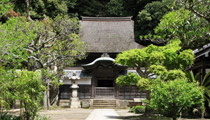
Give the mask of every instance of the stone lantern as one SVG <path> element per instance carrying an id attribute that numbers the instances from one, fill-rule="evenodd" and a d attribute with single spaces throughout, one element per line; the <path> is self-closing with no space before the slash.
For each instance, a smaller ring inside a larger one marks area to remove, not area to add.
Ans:
<path id="1" fill-rule="evenodd" d="M 74 72 L 72 76 L 73 77 L 68 78 L 71 80 L 72 84 L 72 86 L 70 88 L 72 89 L 72 93 L 71 102 L 70 108 L 80 108 L 81 107 L 80 102 L 78 96 L 78 88 L 79 88 L 78 84 L 78 80 L 81 78 L 77 76 L 75 72 Z"/>

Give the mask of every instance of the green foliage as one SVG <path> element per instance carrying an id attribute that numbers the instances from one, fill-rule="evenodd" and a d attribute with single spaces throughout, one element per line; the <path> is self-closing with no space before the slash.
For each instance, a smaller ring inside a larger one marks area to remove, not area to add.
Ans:
<path id="1" fill-rule="evenodd" d="M 135 111 L 133 111 L 137 114 L 146 112 L 145 111 L 145 106 L 136 106 L 135 109 Z"/>
<path id="2" fill-rule="evenodd" d="M 137 23 L 138 21 L 138 26 L 140 30 L 140 34 L 142 35 L 151 34 L 149 33 L 153 34 L 153 29 L 157 26 L 160 21 L 160 20 L 164 14 L 168 13 L 169 9 L 168 10 L 167 4 L 161 1 L 154 1 L 150 3 L 149 3 L 146 5 L 145 5 L 144 9 L 139 12 L 138 14 Z"/>
<path id="3" fill-rule="evenodd" d="M 41 100 L 43 99 L 43 94 L 45 90 L 45 88 L 42 84 L 41 76 L 40 72 L 26 71 L 20 71 L 16 73 L 17 79 L 16 77 L 13 84 L 15 87 L 15 95 L 16 95 L 18 100 L 22 101 L 25 109 L 25 117 L 28 119 L 33 120 L 37 115 L 37 113 L 39 109 Z"/>
<path id="4" fill-rule="evenodd" d="M 195 76 L 191 70 L 190 72 L 186 72 L 186 76 L 187 76 L 189 82 L 197 83 L 197 85 L 201 87 L 203 89 L 204 93 L 204 99 L 205 101 L 204 102 L 208 101 L 206 102 L 208 102 L 208 106 L 210 106 L 210 72 L 207 73 L 202 80 L 199 80 L 199 75 L 201 74 L 197 73 Z"/>
<path id="5" fill-rule="evenodd" d="M 126 51 L 121 52 L 123 53 L 118 54 L 115 62 L 119 64 L 126 65 L 135 68 L 140 78 L 136 84 L 141 90 L 145 89 L 144 90 L 149 88 L 150 84 L 152 84 L 150 78 L 151 75 L 157 75 L 161 77 L 164 80 L 185 79 L 185 73 L 181 70 L 186 70 L 189 66 L 193 64 L 194 56 L 192 50 L 187 50 L 181 51 L 181 47 L 179 46 L 181 42 L 178 40 L 174 40 L 165 46 L 161 46 L 149 45 L 149 46 L 142 49 L 134 49 Z M 125 76 L 121 76 L 117 79 L 117 83 L 120 84 L 129 85 L 132 80 L 126 78 L 128 77 Z M 141 68 L 144 67 L 144 69 Z"/>
<path id="6" fill-rule="evenodd" d="M 10 63 L 17 66 L 15 67 L 23 67 L 27 66 L 27 69 L 38 68 L 42 68 L 46 66 L 49 66 L 54 63 L 63 61 L 62 62 L 66 64 L 71 64 L 76 60 L 74 59 L 79 59 L 83 57 L 85 53 L 85 42 L 80 42 L 78 34 L 79 28 L 79 22 L 77 18 L 69 18 L 68 16 L 64 16 L 58 15 L 54 20 L 54 21 L 48 18 L 43 22 L 37 21 L 39 20 L 33 21 L 26 21 L 26 19 L 21 17 L 16 18 L 12 18 L 7 21 L 7 23 L 0 25 L 0 30 L 2 31 L 0 34 L 0 58 L 6 62 L 3 63 Z M 28 65 L 22 66 L 22 63 L 26 63 Z"/>
<path id="7" fill-rule="evenodd" d="M 49 18 L 54 18 L 59 14 L 67 15 L 68 13 L 68 7 L 74 7 L 76 3 L 75 3 L 76 1 L 75 0 L 71 1 L 65 0 L 59 1 L 61 0 L 30 0 L 30 11 L 32 19 L 42 19 L 46 16 L 44 15 L 51 17 Z M 19 0 L 15 2 L 14 10 L 17 12 L 19 12 L 23 15 L 26 15 L 26 5 L 25 0 Z"/>
<path id="8" fill-rule="evenodd" d="M 20 120 L 19 117 L 10 115 L 9 114 L 5 112 L 6 113 L 0 114 L 0 120 Z"/>
<path id="9" fill-rule="evenodd" d="M 207 21 L 210 22 L 210 20 L 209 13 L 210 15 L 209 6 L 209 1 L 207 0 L 200 0 L 199 2 L 195 0 L 178 0 L 174 1 L 168 0 L 163 0 L 166 1 L 169 7 L 175 10 L 178 9 L 183 8 L 190 11 L 196 16 L 199 18 L 203 18 Z"/>
<path id="10" fill-rule="evenodd" d="M 123 15 L 125 12 L 123 6 L 123 0 L 110 0 L 107 4 L 107 6 L 106 4 L 108 14 L 112 16 L 123 16 Z"/>
<path id="11" fill-rule="evenodd" d="M 134 107 L 130 108 L 129 112 L 133 112 L 137 114 L 144 113 L 145 111 L 145 106 L 132 106 Z"/>
<path id="12" fill-rule="evenodd" d="M 202 109 L 203 105 L 203 90 L 194 83 L 188 83 L 187 80 L 179 80 L 181 79 L 177 80 L 164 82 L 159 80 L 160 81 L 156 82 L 160 84 L 154 84 L 151 88 L 151 95 L 150 106 L 155 109 L 156 109 L 161 113 L 167 116 L 170 116 L 174 118 L 181 112 L 185 110 L 187 110 L 194 105 L 200 106 Z"/>
<path id="13" fill-rule="evenodd" d="M 1 90 L 0 95 L 0 107 L 5 108 L 7 111 L 10 107 L 10 103 L 14 100 L 15 100 L 15 96 L 14 93 L 13 93 L 10 91 L 14 89 L 12 87 L 11 85 L 13 84 L 13 80 L 15 76 L 11 73 L 14 71 L 11 71 L 9 72 L 4 69 L 4 68 L 0 67 L 0 92 Z M 3 109 L 0 109 L 0 115 L 2 111 L 1 110 Z"/>
<path id="14" fill-rule="evenodd" d="M 141 78 L 136 85 L 138 86 L 140 90 L 149 90 L 151 83 L 150 79 L 145 78 Z"/>
<path id="15" fill-rule="evenodd" d="M 125 76 L 123 75 L 119 76 L 116 80 L 116 83 L 121 86 L 132 85 L 138 84 L 136 83 L 142 78 L 140 76 L 133 73 L 127 73 L 129 74 Z"/>
<path id="16" fill-rule="evenodd" d="M 4 108 L 9 109 L 10 106 L 13 101 L 18 100 L 22 103 L 25 111 L 25 118 L 32 120 L 37 116 L 37 113 L 40 107 L 40 103 L 43 98 L 43 94 L 46 89 L 45 88 L 42 83 L 41 76 L 42 75 L 38 72 L 28 71 L 18 71 L 6 70 L 2 68 L 0 70 L 0 104 L 1 108 Z M 0 114 L 4 112 L 0 111 Z"/>
<path id="17" fill-rule="evenodd" d="M 182 79 L 186 78 L 186 77 L 185 73 L 181 70 L 171 70 L 167 73 L 167 77 L 166 80 L 171 80 Z"/>
<path id="18" fill-rule="evenodd" d="M 13 4 L 12 4 L 11 0 L 1 0 L 0 3 L 0 17 L 6 13 L 7 11 L 12 9 L 13 8 Z"/>
<path id="19" fill-rule="evenodd" d="M 159 76 L 167 76 L 167 72 L 168 72 L 166 68 L 164 66 L 160 65 L 151 65 L 149 69 L 150 72 L 155 74 Z"/>
<path id="20" fill-rule="evenodd" d="M 141 64 L 143 65 L 148 57 L 148 56 L 144 49 L 141 50 L 137 49 L 130 49 L 132 50 L 124 51 L 120 54 L 118 54 L 115 60 L 117 60 L 114 62 L 124 65 L 128 65 L 129 67 L 133 67 L 138 66 L 135 64 Z"/>
<path id="21" fill-rule="evenodd" d="M 130 67 L 140 67 L 138 66 L 145 67 L 143 66 L 149 67 L 152 65 L 162 65 L 166 67 L 168 69 L 184 69 L 193 64 L 194 55 L 192 51 L 192 50 L 179 51 L 181 50 L 181 47 L 179 46 L 180 42 L 179 40 L 173 40 L 173 41 L 165 46 L 161 46 L 149 45 L 149 46 L 142 49 L 134 49 L 126 51 L 124 51 L 118 55 L 115 62 L 120 64 L 129 66 Z M 188 56 L 187 58 L 184 56 Z"/>
<path id="22" fill-rule="evenodd" d="M 0 58 L 6 61 L 13 63 L 17 67 L 21 66 L 21 62 L 26 61 L 27 61 L 29 55 L 26 49 L 26 45 L 31 44 L 29 43 L 35 39 L 38 32 L 43 32 L 43 29 L 39 29 L 39 27 L 45 25 L 42 23 L 37 21 L 32 24 L 31 23 L 26 21 L 25 18 L 21 17 L 18 18 L 12 18 L 9 20 L 4 24 L 0 25 L 0 30 L 3 32 L 0 32 L 0 54 Z"/>
<path id="23" fill-rule="evenodd" d="M 164 38 L 165 38 L 166 41 L 170 41 L 172 39 L 177 38 L 181 40 L 182 42 L 182 47 L 184 47 L 184 49 L 190 48 L 194 49 L 202 46 L 207 43 L 208 43 L 208 36 L 205 35 L 210 32 L 210 28 L 208 24 L 205 20 L 201 18 L 199 19 L 195 16 L 190 11 L 182 9 L 179 10 L 174 11 L 167 13 L 169 14 L 164 15 L 157 27 L 154 30 L 156 35 L 158 35 Z"/>

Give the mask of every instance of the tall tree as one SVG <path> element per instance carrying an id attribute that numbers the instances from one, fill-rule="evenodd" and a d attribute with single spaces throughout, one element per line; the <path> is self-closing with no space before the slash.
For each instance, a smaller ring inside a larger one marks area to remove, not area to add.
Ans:
<path id="1" fill-rule="evenodd" d="M 1 48 L 0 52 L 0 56 L 2 63 L 7 63 L 9 66 L 14 67 L 23 68 L 27 68 L 27 70 L 48 69 L 53 68 L 53 65 L 57 67 L 59 77 L 61 77 L 62 73 L 64 67 L 73 64 L 76 59 L 80 59 L 84 57 L 85 53 L 85 49 L 86 47 L 84 43 L 80 41 L 78 35 L 79 27 L 79 23 L 78 19 L 74 18 L 70 19 L 69 17 L 65 16 L 58 16 L 53 20 L 47 19 L 42 22 L 36 20 L 34 21 L 26 21 L 25 18 L 20 17 L 18 18 L 12 18 L 4 24 L 0 25 L 0 31 L 1 29 L 0 36 L 1 36 L 0 41 L 0 48 Z M 48 79 L 43 79 L 46 84 L 46 85 L 50 85 Z"/>
<path id="2" fill-rule="evenodd" d="M 58 14 L 62 14 L 67 15 L 68 13 L 68 5 L 73 7 L 75 2 L 76 1 L 69 1 L 61 0 L 63 1 L 57 0 L 19 0 L 15 2 L 14 10 L 17 12 L 21 13 L 22 15 L 26 15 L 31 17 L 33 19 L 42 19 L 46 16 L 48 16 L 52 18 L 55 18 Z M 27 14 L 31 13 L 30 14 L 30 15 Z"/>
<path id="3" fill-rule="evenodd" d="M 127 51 L 125 51 L 119 54 L 118 55 L 115 62 L 119 64 L 128 66 L 136 70 L 138 74 L 130 73 L 125 76 L 119 76 L 117 79 L 117 84 L 122 85 L 120 86 L 135 84 L 142 90 L 148 90 L 153 81 L 151 76 L 156 75 L 161 76 L 162 79 L 166 81 L 169 80 L 174 80 L 178 78 L 185 78 L 185 73 L 181 70 L 184 70 L 193 64 L 193 60 L 194 56 L 192 50 L 187 50 L 181 51 L 181 47 L 178 45 L 181 43 L 180 40 L 175 40 L 168 44 L 169 45 L 159 47 L 154 45 L 149 45 L 148 47 L 141 49 L 134 49 Z M 149 94 L 150 94 L 148 91 L 147 95 L 147 99 L 150 99 Z M 146 109 L 146 116 L 148 113 L 148 109 Z"/>
<path id="4" fill-rule="evenodd" d="M 179 10 L 170 12 L 168 14 L 164 15 L 157 27 L 154 30 L 156 35 L 158 35 L 162 37 L 163 38 L 165 38 L 166 42 L 176 38 L 180 39 L 182 41 L 182 45 L 183 49 L 187 49 L 189 48 L 194 49 L 199 48 L 208 43 L 209 39 L 210 28 L 209 24 L 206 20 L 202 18 L 198 19 L 198 17 L 194 16 L 190 11 L 182 9 Z"/>

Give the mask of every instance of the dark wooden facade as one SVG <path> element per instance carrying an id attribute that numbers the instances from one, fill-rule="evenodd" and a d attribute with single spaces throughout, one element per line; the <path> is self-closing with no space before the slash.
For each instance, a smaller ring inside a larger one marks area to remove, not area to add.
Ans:
<path id="1" fill-rule="evenodd" d="M 210 44 L 203 46 L 203 48 L 195 50 L 194 49 L 195 59 L 193 67 L 192 65 L 192 69 L 194 73 L 194 74 L 199 73 L 200 75 L 200 79 L 203 79 L 207 72 L 210 72 Z"/>
<path id="2" fill-rule="evenodd" d="M 134 98 L 146 98 L 146 92 L 144 91 L 139 91 L 138 87 L 134 86 L 118 87 L 116 93 L 115 92 L 114 97 L 102 96 L 104 97 L 96 97 L 94 93 L 95 91 L 92 92 L 91 90 L 91 86 L 85 85 L 81 85 L 78 87 L 80 87 L 78 91 L 79 93 L 78 95 L 80 99 L 89 99 L 93 98 L 91 99 L 103 98 L 101 99 L 106 98 L 104 99 L 110 98 L 126 100 L 132 100 Z M 70 88 L 71 85 L 62 85 L 61 87 L 60 85 L 60 90 L 59 99 L 70 99 L 72 95 L 71 92 L 72 92 Z"/>

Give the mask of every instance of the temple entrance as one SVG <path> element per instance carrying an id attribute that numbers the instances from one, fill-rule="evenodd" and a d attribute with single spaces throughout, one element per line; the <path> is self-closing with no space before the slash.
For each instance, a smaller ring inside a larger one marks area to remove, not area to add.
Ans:
<path id="1" fill-rule="evenodd" d="M 98 80 L 98 82 L 97 85 L 98 83 L 97 87 L 114 87 L 114 80 Z"/>
<path id="2" fill-rule="evenodd" d="M 115 97 L 115 93 L 114 80 L 105 80 L 101 79 L 103 80 L 97 80 L 97 84 L 95 88 L 95 93 L 96 91 L 95 97 L 98 98 L 113 98 Z"/>
<path id="3" fill-rule="evenodd" d="M 92 92 L 91 97 L 94 98 L 113 98 L 117 97 L 118 93 L 118 87 L 115 82 L 115 80 L 118 76 L 120 72 L 127 69 L 127 66 L 122 66 L 114 63 L 115 60 L 112 58 L 110 58 L 106 53 L 106 57 L 104 54 L 102 57 L 98 58 L 92 62 L 88 64 L 83 65 L 83 68 L 87 71 L 92 75 L 91 84 L 91 94 Z"/>

